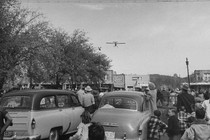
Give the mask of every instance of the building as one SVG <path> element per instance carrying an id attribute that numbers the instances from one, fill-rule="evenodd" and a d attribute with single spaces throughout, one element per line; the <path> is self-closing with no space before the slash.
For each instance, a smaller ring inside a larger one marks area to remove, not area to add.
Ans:
<path id="1" fill-rule="evenodd" d="M 190 83 L 191 90 L 192 89 L 193 89 L 198 92 L 201 92 L 210 91 L 210 70 L 195 70 L 194 73 L 194 77 L 195 81 L 194 83 Z"/>
<path id="2" fill-rule="evenodd" d="M 210 82 L 210 70 L 195 70 L 194 73 L 195 81 L 198 82 Z"/>
<path id="3" fill-rule="evenodd" d="M 150 76 L 148 75 L 144 75 L 130 74 L 126 74 L 125 77 L 125 90 L 139 90 L 145 87 L 147 87 L 150 80 Z"/>
<path id="4" fill-rule="evenodd" d="M 115 90 L 121 90 L 119 89 L 126 90 L 139 90 L 143 88 L 148 86 L 148 81 L 149 83 L 150 79 L 149 75 L 145 75 L 129 74 L 114 74 L 113 77 L 113 86 Z"/>

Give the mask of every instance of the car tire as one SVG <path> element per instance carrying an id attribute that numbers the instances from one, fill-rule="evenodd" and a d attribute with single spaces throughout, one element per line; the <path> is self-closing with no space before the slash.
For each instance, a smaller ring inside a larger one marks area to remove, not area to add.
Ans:
<path id="1" fill-rule="evenodd" d="M 59 140 L 59 130 L 57 129 L 52 129 L 49 134 L 49 140 Z"/>

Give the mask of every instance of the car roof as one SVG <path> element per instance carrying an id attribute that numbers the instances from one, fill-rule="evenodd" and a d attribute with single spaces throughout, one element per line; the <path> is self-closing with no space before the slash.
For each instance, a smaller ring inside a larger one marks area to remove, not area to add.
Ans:
<path id="1" fill-rule="evenodd" d="M 109 96 L 122 96 L 127 97 L 125 96 L 130 97 L 140 97 L 144 95 L 144 93 L 143 92 L 133 91 L 112 91 L 114 92 L 109 92 L 104 95 L 104 97 Z"/>
<path id="2" fill-rule="evenodd" d="M 40 108 L 38 107 L 41 99 L 46 96 L 56 95 L 60 94 L 61 95 L 66 94 L 71 95 L 75 95 L 73 91 L 62 90 L 54 89 L 30 89 L 28 90 L 18 90 L 7 93 L 2 96 L 4 97 L 0 99 L 3 100 L 3 98 L 11 96 L 19 96 L 17 95 L 24 96 L 31 96 L 32 98 L 32 110 L 37 110 Z"/>
<path id="3" fill-rule="evenodd" d="M 3 95 L 3 96 L 7 96 L 18 95 L 16 94 L 21 95 L 35 95 L 33 94 L 39 95 L 44 94 L 46 95 L 54 93 L 58 94 L 62 93 L 60 94 L 66 93 L 71 94 L 75 94 L 71 91 L 62 90 L 54 89 L 28 89 L 24 90 L 20 90 L 12 91 Z"/>

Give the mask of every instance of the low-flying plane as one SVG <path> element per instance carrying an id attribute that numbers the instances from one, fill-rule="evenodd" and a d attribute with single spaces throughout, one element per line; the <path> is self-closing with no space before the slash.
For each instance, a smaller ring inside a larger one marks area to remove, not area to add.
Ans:
<path id="1" fill-rule="evenodd" d="M 106 42 L 106 44 L 114 44 L 114 47 L 118 47 L 118 44 L 124 44 L 126 43 L 122 43 L 117 41 L 112 41 L 114 42 Z"/>

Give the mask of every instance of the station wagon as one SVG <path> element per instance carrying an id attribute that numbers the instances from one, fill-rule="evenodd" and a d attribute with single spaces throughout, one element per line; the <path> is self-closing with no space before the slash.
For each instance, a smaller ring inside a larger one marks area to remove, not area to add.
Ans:
<path id="1" fill-rule="evenodd" d="M 22 90 L 9 93 L 2 96 L 1 102 L 1 106 L 5 107 L 9 113 L 13 120 L 13 125 L 8 127 L 8 128 L 4 135 L 4 139 L 9 139 L 7 140 L 16 139 L 25 139 L 29 140 L 44 139 L 46 138 L 50 140 L 58 140 L 60 136 L 76 132 L 77 131 L 77 127 L 81 121 L 80 116 L 84 110 L 81 106 L 76 95 L 72 92 L 63 90 L 48 90 L 44 89 L 42 90 Z"/>

